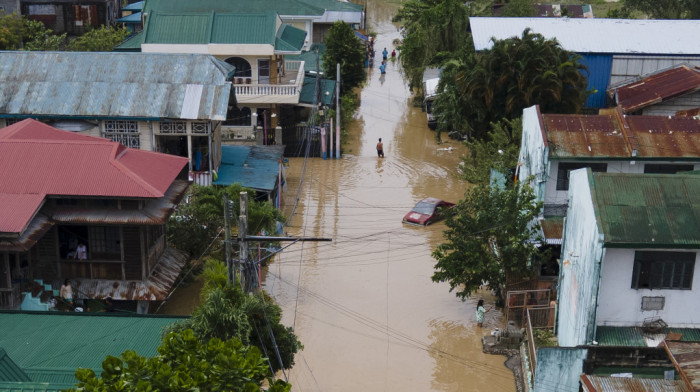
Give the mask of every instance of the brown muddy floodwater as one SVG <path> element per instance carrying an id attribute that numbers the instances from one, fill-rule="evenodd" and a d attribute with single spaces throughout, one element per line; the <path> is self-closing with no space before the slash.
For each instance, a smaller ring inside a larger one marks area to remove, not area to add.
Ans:
<path id="1" fill-rule="evenodd" d="M 367 85 L 361 90 L 361 103 L 341 160 L 309 159 L 303 180 L 299 203 L 287 229 L 289 236 L 331 237 L 334 242 L 299 242 L 286 249 L 269 265 L 264 286 L 283 308 L 285 325 L 292 326 L 305 347 L 296 357 L 296 365 L 287 375 L 294 391 L 456 391 L 510 392 L 515 390 L 513 375 L 503 364 L 505 357 L 481 353 L 481 336 L 502 323 L 501 313 L 491 310 L 482 330 L 475 323 L 475 299 L 462 302 L 449 292 L 449 285 L 433 283 L 430 279 L 435 262 L 430 253 L 442 241 L 443 222 L 422 228 L 402 224 L 402 217 L 420 199 L 431 196 L 455 202 L 463 197 L 466 183 L 458 178 L 457 167 L 466 148 L 454 140 L 438 146 L 434 133 L 427 128 L 425 115 L 420 108 L 411 106 L 411 94 L 399 71 L 398 64 L 389 63 L 385 77 L 381 77 L 377 68 L 369 72 Z M 379 60 L 384 46 L 390 53 L 399 32 L 389 21 L 397 5 L 377 4 L 368 4 L 369 25 L 378 35 L 375 47 Z M 293 158 L 290 163 L 285 209 L 290 212 L 300 179 L 304 158 Z M 385 159 L 376 158 L 375 145 L 380 136 L 384 141 Z M 483 292 L 487 305 L 495 299 Z M 452 146 L 452 151 L 441 150 Z"/>

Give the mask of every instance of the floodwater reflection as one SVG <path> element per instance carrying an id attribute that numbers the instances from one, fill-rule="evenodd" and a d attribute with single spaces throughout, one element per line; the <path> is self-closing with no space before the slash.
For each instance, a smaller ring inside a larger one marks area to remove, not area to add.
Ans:
<path id="1" fill-rule="evenodd" d="M 282 252 L 266 271 L 265 288 L 284 309 L 283 322 L 293 327 L 304 346 L 288 376 L 296 391 L 481 391 L 510 392 L 515 390 L 512 373 L 503 366 L 504 357 L 482 354 L 480 337 L 502 322 L 499 312 L 489 312 L 484 329 L 477 328 L 474 314 L 476 298 L 463 302 L 449 292 L 449 286 L 430 281 L 435 261 L 430 254 L 442 240 L 443 222 L 423 228 L 401 224 L 402 217 L 420 199 L 431 196 L 455 202 L 462 198 L 467 185 L 458 175 L 457 168 L 466 148 L 455 141 L 437 144 L 434 133 L 427 128 L 425 113 L 412 105 L 413 99 L 401 75 L 398 63 L 389 62 L 386 76 L 374 69 L 360 93 L 361 104 L 340 160 L 310 159 L 307 164 L 298 206 L 287 227 L 288 234 L 296 236 L 332 237 L 334 242 L 298 242 Z M 370 0 L 367 5 L 370 25 L 378 34 L 375 47 L 392 50 L 394 39 L 399 37 L 396 27 L 389 22 L 397 5 Z M 284 210 L 290 212 L 300 181 L 303 158 L 291 159 Z M 381 136 L 386 158 L 377 158 L 376 143 Z M 494 303 L 489 293 L 482 293 L 488 303 Z"/>

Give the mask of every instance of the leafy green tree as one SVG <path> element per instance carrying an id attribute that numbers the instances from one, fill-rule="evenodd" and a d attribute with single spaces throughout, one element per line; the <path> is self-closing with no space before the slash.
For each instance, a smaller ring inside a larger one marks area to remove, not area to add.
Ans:
<path id="1" fill-rule="evenodd" d="M 55 35 L 52 30 L 46 28 L 43 23 L 12 13 L 0 15 L 0 50 L 59 50 L 65 43 L 66 34 L 60 35 Z"/>
<path id="2" fill-rule="evenodd" d="M 180 332 L 167 334 L 159 348 L 157 357 L 145 358 L 130 350 L 124 352 L 119 357 L 109 356 L 102 362 L 103 372 L 98 377 L 92 369 L 78 369 L 75 374 L 79 382 L 70 391 L 103 392 L 150 391 L 177 392 L 196 391 L 206 392 L 231 391 L 251 391 L 286 392 L 291 389 L 291 385 L 281 380 L 273 381 L 265 360 L 257 348 L 243 345 L 240 340 L 232 339 L 224 341 L 213 339 L 203 343 L 195 337 L 191 329 Z M 261 387 L 266 380 L 270 386 L 266 390 Z"/>
<path id="3" fill-rule="evenodd" d="M 17 50 L 21 48 L 25 28 L 24 27 L 24 18 L 14 13 L 11 14 L 5 14 L 0 17 L 0 50 Z"/>
<path id="4" fill-rule="evenodd" d="M 505 119 L 497 123 L 491 123 L 491 130 L 481 139 L 470 139 L 465 141 L 470 153 L 464 157 L 461 166 L 463 176 L 469 183 L 485 185 L 489 184 L 492 169 L 509 176 L 513 175 L 512 171 L 517 167 L 522 129 L 522 120 L 518 118 L 514 120 Z"/>
<path id="5" fill-rule="evenodd" d="M 403 25 L 400 61 L 406 78 L 409 82 L 410 86 L 414 88 L 420 87 L 423 73 L 426 67 L 433 66 L 438 67 L 447 59 L 454 57 L 454 54 L 466 48 L 473 48 L 470 35 L 468 31 L 469 16 L 484 15 L 491 15 L 491 1 L 481 0 L 466 3 L 460 0 L 408 0 L 402 6 L 392 20 Z"/>
<path id="6" fill-rule="evenodd" d="M 226 268 L 222 262 L 215 260 L 208 260 L 204 268 L 205 285 L 202 291 L 202 302 L 194 311 L 191 317 L 170 326 L 169 331 L 193 330 L 196 336 L 204 343 L 212 339 L 226 340 L 236 338 L 244 343 L 258 347 L 269 359 L 269 365 L 276 371 L 282 368 L 290 368 L 294 363 L 294 355 L 302 347 L 292 329 L 281 324 L 282 309 L 264 292 L 252 295 L 245 294 L 240 286 L 228 283 L 226 277 Z"/>
<path id="7" fill-rule="evenodd" d="M 101 26 L 99 28 L 93 29 L 87 32 L 81 36 L 71 41 L 67 46 L 67 50 L 72 51 L 81 51 L 85 52 L 102 51 L 112 51 L 117 46 L 122 43 L 129 33 L 126 29 L 116 26 L 109 27 Z"/>
<path id="8" fill-rule="evenodd" d="M 578 113 L 588 97 L 586 69 L 579 61 L 581 57 L 563 49 L 556 40 L 547 39 L 526 29 L 521 36 L 502 40 L 495 40 L 492 48 L 475 54 L 462 53 L 462 57 L 445 65 L 439 88 L 440 93 L 434 104 L 434 112 L 438 119 L 438 130 L 445 131 L 460 130 L 466 137 L 483 138 L 492 122 L 520 117 L 523 108 L 538 104 L 545 113 Z M 451 116 L 459 111 L 460 116 Z"/>
<path id="9" fill-rule="evenodd" d="M 255 191 L 243 187 L 237 184 L 226 187 L 205 187 L 194 185 L 190 186 L 189 201 L 180 203 L 177 211 L 168 222 L 167 229 L 168 241 L 177 248 L 193 257 L 198 257 L 204 253 L 208 246 L 224 226 L 224 206 L 223 195 L 227 194 L 233 203 L 234 217 L 238 216 L 240 192 L 245 191 L 249 196 L 248 210 L 249 216 L 249 234 L 256 234 L 261 231 L 273 232 L 277 221 L 285 222 L 283 214 L 268 202 L 255 200 Z M 236 232 L 237 228 L 235 218 L 232 222 L 232 232 Z M 222 248 L 218 245 L 213 250 L 214 254 L 220 256 L 218 252 Z"/>
<path id="10" fill-rule="evenodd" d="M 643 13 L 654 19 L 700 19 L 700 1 L 696 0 L 624 0 L 624 7 L 631 10 L 635 10 Z"/>
<path id="11" fill-rule="evenodd" d="M 531 17 L 536 15 L 537 13 L 533 0 L 511 0 L 505 7 L 503 14 L 503 16 L 508 17 Z"/>
<path id="12" fill-rule="evenodd" d="M 362 44 L 355 34 L 353 29 L 347 23 L 340 21 L 336 21 L 331 27 L 324 41 L 326 48 L 322 58 L 324 73 L 333 79 L 336 74 L 336 64 L 340 63 L 340 74 L 342 91 L 346 93 L 350 92 L 354 88 L 360 86 L 365 80 L 364 60 L 366 56 L 365 50 Z"/>
<path id="13" fill-rule="evenodd" d="M 448 229 L 444 232 L 445 242 L 439 245 L 433 253 L 433 257 L 437 260 L 432 278 L 433 282 L 449 282 L 450 291 L 457 289 L 456 296 L 462 299 L 470 296 L 485 284 L 494 289 L 501 288 L 505 283 L 508 274 L 529 275 L 535 272 L 537 267 L 536 263 L 531 262 L 539 251 L 532 240 L 539 238 L 539 224 L 534 225 L 542 204 L 536 202 L 534 194 L 526 183 L 519 181 L 516 185 L 507 187 L 492 187 L 488 185 L 475 185 L 466 192 L 464 200 L 460 201 L 446 221 Z"/>

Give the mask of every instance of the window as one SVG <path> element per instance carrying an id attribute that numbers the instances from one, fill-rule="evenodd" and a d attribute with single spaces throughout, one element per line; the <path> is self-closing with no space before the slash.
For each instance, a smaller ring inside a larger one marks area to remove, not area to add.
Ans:
<path id="1" fill-rule="evenodd" d="M 234 106 L 228 110 L 227 116 L 227 120 L 222 124 L 229 126 L 251 126 L 251 112 L 250 108 L 246 107 L 239 108 Z"/>
<path id="2" fill-rule="evenodd" d="M 91 226 L 89 229 L 90 244 L 92 248 L 90 251 L 90 256 L 95 259 L 117 260 L 121 258 L 120 234 L 119 227 L 111 226 Z"/>
<path id="3" fill-rule="evenodd" d="M 636 251 L 635 256 L 631 288 L 636 289 L 691 289 L 696 253 L 692 252 L 641 251 Z"/>
<path id="4" fill-rule="evenodd" d="M 166 121 L 164 122 L 160 122 L 159 126 L 160 130 L 160 133 L 169 134 L 187 134 L 186 121 Z"/>
<path id="5" fill-rule="evenodd" d="M 104 124 L 104 137 L 111 140 L 122 144 L 127 147 L 134 148 L 140 148 L 140 138 L 137 121 L 107 120 Z"/>
<path id="6" fill-rule="evenodd" d="M 192 133 L 201 134 L 207 134 L 209 133 L 208 129 L 207 124 L 206 122 L 193 122 L 191 123 L 192 129 Z"/>
<path id="7" fill-rule="evenodd" d="M 644 173 L 649 174 L 675 174 L 679 172 L 690 171 L 694 171 L 694 165 L 689 165 L 667 164 L 645 164 L 644 169 Z"/>
<path id="8" fill-rule="evenodd" d="M 245 77 L 250 78 L 252 75 L 252 71 L 250 63 L 244 59 L 240 57 L 232 57 L 224 60 L 235 67 L 235 78 L 241 78 Z"/>
<path id="9" fill-rule="evenodd" d="M 582 168 L 590 167 L 593 172 L 607 172 L 607 163 L 596 163 L 564 162 L 559 162 L 558 167 L 556 190 L 561 191 L 569 189 L 569 175 L 570 171 Z"/>

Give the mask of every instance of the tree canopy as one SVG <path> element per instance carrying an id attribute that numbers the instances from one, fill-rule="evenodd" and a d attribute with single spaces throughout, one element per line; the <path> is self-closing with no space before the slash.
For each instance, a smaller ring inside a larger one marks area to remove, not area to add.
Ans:
<path id="1" fill-rule="evenodd" d="M 340 74 L 342 91 L 347 92 L 361 85 L 365 79 L 364 60 L 366 55 L 365 50 L 362 44 L 355 34 L 353 29 L 346 23 L 342 21 L 337 21 L 329 29 L 324 41 L 326 48 L 322 58 L 323 62 L 323 71 L 331 79 L 335 78 L 336 72 L 336 64 L 340 63 Z"/>
<path id="2" fill-rule="evenodd" d="M 103 392 L 150 391 L 175 392 L 198 391 L 204 392 L 233 391 L 256 392 L 254 391 L 287 392 L 292 386 L 281 380 L 274 381 L 268 378 L 271 374 L 264 358 L 256 347 L 248 347 L 235 338 L 224 341 L 214 338 L 204 343 L 195 337 L 191 329 L 180 332 L 167 334 L 158 350 L 158 355 L 151 358 L 142 357 L 132 350 L 125 351 L 119 357 L 109 356 L 102 362 L 103 372 L 98 377 L 92 369 L 78 369 L 75 374 L 79 382 L 70 391 Z M 261 388 L 266 379 L 270 386 L 266 389 Z"/>
<path id="3" fill-rule="evenodd" d="M 445 64 L 438 89 L 440 93 L 434 103 L 433 110 L 438 119 L 438 130 L 447 132 L 456 130 L 467 137 L 483 138 L 491 123 L 506 119 L 514 119 L 521 116 L 523 108 L 538 104 L 545 113 L 578 113 L 588 97 L 586 69 L 579 61 L 581 57 L 565 50 L 554 39 L 545 39 L 542 35 L 533 33 L 527 29 L 521 36 L 502 40 L 495 40 L 492 48 L 473 54 L 463 52 L 460 58 Z"/>
<path id="4" fill-rule="evenodd" d="M 534 0 L 510 0 L 510 2 L 506 5 L 502 16 L 507 17 L 532 17 L 536 15 L 537 11 L 534 5 Z"/>
<path id="5" fill-rule="evenodd" d="M 115 26 L 109 27 L 101 26 L 98 28 L 90 30 L 81 36 L 74 39 L 68 43 L 67 50 L 72 51 L 111 51 L 123 41 L 129 34 L 128 30 Z"/>
<path id="6" fill-rule="evenodd" d="M 58 50 L 64 45 L 66 38 L 66 34 L 57 35 L 51 30 L 46 28 L 43 23 L 12 13 L 0 15 L 0 50 Z"/>
<path id="7" fill-rule="evenodd" d="M 522 131 L 522 122 L 520 117 L 514 120 L 505 119 L 497 123 L 492 123 L 491 128 L 483 138 L 479 139 L 474 138 L 464 141 L 470 151 L 463 159 L 461 166 L 463 178 L 472 184 L 488 185 L 490 181 L 491 170 L 506 174 L 510 179 L 514 175 L 513 170 L 517 167 Z"/>
<path id="8" fill-rule="evenodd" d="M 236 339 L 259 348 L 269 359 L 269 366 L 275 371 L 284 368 L 290 368 L 294 363 L 294 355 L 302 347 L 292 329 L 281 324 L 282 310 L 265 292 L 249 295 L 244 293 L 240 286 L 227 282 L 226 268 L 221 261 L 208 260 L 204 268 L 205 286 L 201 293 L 202 303 L 195 309 L 190 318 L 171 325 L 168 331 L 177 331 L 193 330 L 198 339 L 204 343 L 212 339 L 225 340 Z"/>
<path id="9" fill-rule="evenodd" d="M 654 19 L 700 19 L 700 1 L 696 0 L 623 0 L 624 8 L 638 11 L 643 13 Z"/>
<path id="10" fill-rule="evenodd" d="M 464 300 L 486 283 L 492 289 L 503 287 L 508 274 L 530 275 L 536 271 L 536 265 L 531 260 L 539 252 L 533 240 L 539 238 L 539 225 L 534 225 L 542 204 L 536 202 L 534 194 L 526 183 L 519 181 L 516 185 L 503 187 L 484 185 L 476 185 L 467 191 L 464 198 L 452 211 L 446 222 L 448 228 L 443 234 L 446 241 L 438 246 L 432 255 L 437 261 L 432 279 L 435 282 L 449 282 L 451 292 L 456 289 L 456 296 Z"/>

